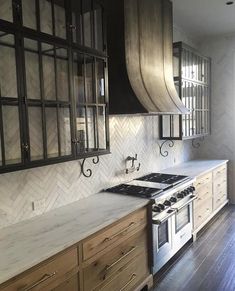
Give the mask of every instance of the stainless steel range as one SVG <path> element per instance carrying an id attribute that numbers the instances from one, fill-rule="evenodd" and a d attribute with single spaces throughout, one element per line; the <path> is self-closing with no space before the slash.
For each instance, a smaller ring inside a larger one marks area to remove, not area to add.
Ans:
<path id="1" fill-rule="evenodd" d="M 197 198 L 194 194 L 195 189 L 193 185 L 194 179 L 186 176 L 156 173 L 152 173 L 129 182 L 107 189 L 107 191 L 120 194 L 137 196 L 150 199 L 153 203 L 152 208 L 152 219 L 153 241 L 153 272 L 154 274 L 164 266 L 170 259 L 173 256 L 192 238 L 193 218 L 193 201 Z"/>

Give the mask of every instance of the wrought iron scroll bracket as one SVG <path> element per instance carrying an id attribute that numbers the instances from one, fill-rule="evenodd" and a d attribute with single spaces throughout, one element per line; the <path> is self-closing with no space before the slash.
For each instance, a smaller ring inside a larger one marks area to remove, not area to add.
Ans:
<path id="1" fill-rule="evenodd" d="M 201 146 L 201 142 L 203 142 L 205 138 L 204 136 L 201 137 L 192 139 L 192 147 L 197 149 L 198 148 Z"/>
<path id="2" fill-rule="evenodd" d="M 82 173 L 84 177 L 88 178 L 92 176 L 93 173 L 91 169 L 86 169 L 86 171 L 84 166 L 85 164 L 86 158 L 84 158 L 81 164 L 81 173 Z M 92 159 L 92 163 L 95 165 L 99 163 L 99 156 L 97 156 Z"/>
<path id="3" fill-rule="evenodd" d="M 161 145 L 159 147 L 160 151 L 160 155 L 164 157 L 167 157 L 169 155 L 169 151 L 165 150 L 163 150 L 164 145 L 169 144 L 167 145 L 171 148 L 173 148 L 175 143 L 174 142 L 173 140 L 167 140 L 163 141 Z"/>

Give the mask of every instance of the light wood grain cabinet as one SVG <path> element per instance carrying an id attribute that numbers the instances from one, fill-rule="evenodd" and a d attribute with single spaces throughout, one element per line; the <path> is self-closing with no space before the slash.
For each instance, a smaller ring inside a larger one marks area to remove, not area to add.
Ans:
<path id="1" fill-rule="evenodd" d="M 197 198 L 194 203 L 194 234 L 196 235 L 197 232 L 208 223 L 210 219 L 228 202 L 227 183 L 227 164 L 222 164 L 224 165 L 218 167 L 214 170 L 208 173 L 201 176 L 197 177 L 196 181 L 194 184 L 196 191 Z"/>
<path id="2" fill-rule="evenodd" d="M 83 291 L 100 290 L 115 291 L 140 290 L 146 286 L 148 291 L 152 284 L 152 276 L 150 273 L 150 268 L 148 252 L 149 247 L 147 217 L 148 208 L 144 207 L 119 220 L 87 238 L 79 242 L 73 247 L 61 253 L 1 285 L 0 286 L 0 291 Z"/>

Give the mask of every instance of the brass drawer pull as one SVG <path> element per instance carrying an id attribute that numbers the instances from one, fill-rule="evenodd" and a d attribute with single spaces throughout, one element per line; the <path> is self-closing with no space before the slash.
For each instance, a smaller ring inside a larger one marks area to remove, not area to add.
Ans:
<path id="1" fill-rule="evenodd" d="M 114 236 L 108 237 L 106 237 L 103 241 L 103 242 L 107 242 L 112 240 L 122 234 L 128 231 L 130 227 L 131 228 L 134 224 L 135 226 L 135 222 L 131 222 L 127 227 L 113 235 Z"/>
<path id="2" fill-rule="evenodd" d="M 110 265 L 107 265 L 105 268 L 105 270 L 106 272 L 113 268 L 113 267 L 129 255 L 137 248 L 133 246 L 128 252 L 124 253 L 125 252 L 121 253 L 124 254 L 118 259 Z"/>
<path id="3" fill-rule="evenodd" d="M 121 291 L 125 290 L 135 279 L 137 275 L 136 275 L 134 272 L 131 276 L 130 280 L 119 290 Z"/>
<path id="4" fill-rule="evenodd" d="M 29 286 L 26 286 L 22 288 L 18 289 L 18 291 L 29 291 L 33 289 L 44 282 L 55 276 L 57 272 L 52 272 L 54 273 L 42 275 L 44 276 L 36 282 Z"/>

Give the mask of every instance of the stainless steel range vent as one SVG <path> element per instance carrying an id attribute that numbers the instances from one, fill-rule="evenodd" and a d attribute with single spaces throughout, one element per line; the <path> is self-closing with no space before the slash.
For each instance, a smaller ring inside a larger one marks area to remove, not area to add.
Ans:
<path id="1" fill-rule="evenodd" d="M 110 93 L 110 107 L 111 113 L 157 113 L 182 114 L 188 112 L 179 97 L 175 88 L 173 77 L 173 55 L 172 51 L 173 43 L 172 30 L 173 26 L 172 21 L 172 3 L 168 0 L 125 0 L 123 1 L 109 1 L 108 30 L 109 67 Z M 139 100 L 134 103 L 134 96 L 129 96 L 132 94 Z"/>

